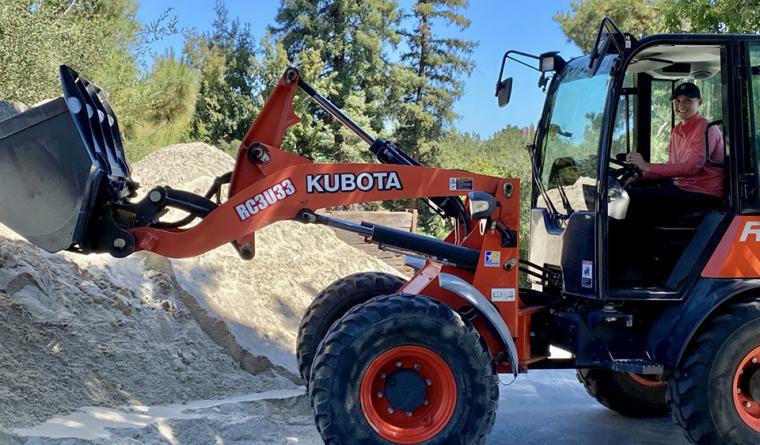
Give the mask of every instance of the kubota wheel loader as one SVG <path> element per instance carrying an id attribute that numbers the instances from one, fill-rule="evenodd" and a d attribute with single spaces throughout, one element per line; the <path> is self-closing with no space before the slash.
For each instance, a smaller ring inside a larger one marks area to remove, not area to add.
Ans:
<path id="1" fill-rule="evenodd" d="M 519 184 L 516 180 L 421 166 L 390 142 L 371 137 L 303 80 L 296 68 L 288 68 L 241 144 L 234 171 L 220 176 L 205 196 L 158 186 L 138 201 L 122 145 L 117 120 L 102 91 L 67 67 L 60 68 L 64 96 L 0 123 L 0 220 L 47 251 L 109 252 L 119 258 L 143 249 L 169 257 L 190 257 L 230 242 L 244 259 L 255 255 L 255 231 L 285 218 L 353 231 L 384 248 L 415 254 L 425 262 L 409 281 L 378 273 L 353 275 L 331 285 L 313 302 L 300 326 L 297 349 L 300 372 L 306 382 L 319 432 L 327 444 L 480 444 L 491 430 L 498 401 L 498 373 L 518 373 L 541 368 L 577 368 L 579 381 L 604 405 L 626 416 L 671 415 L 692 443 L 752 445 L 760 441 L 760 200 L 758 189 L 760 150 L 760 36 L 722 35 L 656 35 L 637 40 L 604 19 L 592 54 L 566 61 L 553 51 L 536 56 L 509 50 L 503 57 L 502 74 L 506 60 L 535 61 L 547 98 L 530 151 L 533 175 L 529 258 L 519 258 Z M 724 171 L 726 192 L 720 209 L 682 214 L 670 224 L 625 225 L 628 189 L 641 172 L 619 159 L 634 150 L 653 161 L 667 158 L 667 137 L 675 121 L 669 99 L 679 81 L 696 80 L 704 94 L 703 112 L 724 135 L 721 156 L 705 142 L 705 162 Z M 298 121 L 290 103 L 299 88 L 370 145 L 380 164 L 317 164 L 280 148 L 285 130 Z M 314 213 L 317 209 L 344 204 L 420 197 L 454 224 L 444 241 L 368 223 L 355 224 Z M 508 103 L 513 81 L 500 73 L 496 94 L 501 105 Z M 160 219 L 169 206 L 189 214 L 179 222 Z M 550 344 L 571 352 L 569 360 L 550 357 Z M 520 269 L 532 280 L 529 287 L 518 288 Z M 221 185 L 229 184 L 229 195 L 222 200 Z"/>

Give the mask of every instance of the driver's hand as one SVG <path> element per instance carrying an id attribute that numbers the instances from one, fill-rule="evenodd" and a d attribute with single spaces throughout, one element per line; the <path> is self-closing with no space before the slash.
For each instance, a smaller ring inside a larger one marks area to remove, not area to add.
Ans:
<path id="1" fill-rule="evenodd" d="M 627 162 L 631 163 L 644 173 L 648 172 L 651 168 L 651 164 L 645 161 L 640 153 L 636 152 L 633 152 L 628 154 L 627 158 Z"/>

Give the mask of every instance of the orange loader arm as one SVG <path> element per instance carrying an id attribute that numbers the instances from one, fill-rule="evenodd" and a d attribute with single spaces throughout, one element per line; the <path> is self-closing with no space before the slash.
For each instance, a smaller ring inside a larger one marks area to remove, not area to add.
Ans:
<path id="1" fill-rule="evenodd" d="M 379 164 L 318 164 L 280 148 L 286 129 L 300 121 L 292 110 L 292 102 L 299 83 L 308 90 L 309 86 L 299 79 L 297 70 L 289 68 L 283 75 L 241 143 L 231 177 L 228 199 L 205 214 L 197 225 L 189 228 L 165 228 L 150 226 L 135 227 L 128 231 L 134 236 L 135 250 L 147 250 L 167 257 L 182 258 L 196 256 L 229 242 L 233 243 L 243 257 L 249 258 L 254 255 L 254 231 L 278 221 L 292 219 L 321 208 L 381 200 L 464 195 L 474 191 L 483 191 L 495 196 L 503 179 L 461 171 L 409 165 Z M 375 142 L 359 128 L 360 138 Z M 337 110 L 344 122 L 352 123 Z"/>

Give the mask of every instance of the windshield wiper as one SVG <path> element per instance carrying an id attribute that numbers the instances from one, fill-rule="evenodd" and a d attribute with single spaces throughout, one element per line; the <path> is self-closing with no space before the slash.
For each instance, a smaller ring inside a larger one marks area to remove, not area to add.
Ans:
<path id="1" fill-rule="evenodd" d="M 551 181 L 553 177 L 557 184 L 557 188 L 559 192 L 561 200 L 567 214 L 565 215 L 560 215 L 561 218 L 568 218 L 574 211 L 568 198 L 563 186 L 562 181 L 557 172 L 559 170 L 553 166 L 550 173 L 549 181 Z"/>
<path id="2" fill-rule="evenodd" d="M 535 154 L 536 148 L 535 144 L 528 144 L 531 161 L 532 173 L 533 181 L 541 196 L 546 204 L 553 220 L 557 220 L 561 219 L 561 215 L 557 210 L 553 203 L 549 198 L 548 194 L 540 178 Z"/>

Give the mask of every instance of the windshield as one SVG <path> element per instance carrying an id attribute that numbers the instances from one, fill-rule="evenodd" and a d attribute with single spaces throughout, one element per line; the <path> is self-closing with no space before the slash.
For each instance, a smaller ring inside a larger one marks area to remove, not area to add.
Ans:
<path id="1" fill-rule="evenodd" d="M 585 210 L 594 210 L 596 189 L 598 148 L 602 127 L 604 110 L 610 79 L 609 73 L 615 55 L 607 55 L 594 77 L 588 77 L 588 57 L 583 57 L 572 60 L 558 73 L 548 99 L 547 115 L 543 121 L 542 141 L 538 142 L 542 152 L 539 178 L 547 192 L 548 198 L 559 213 L 568 215 L 574 211 Z M 543 197 L 539 197 L 537 207 L 550 207 L 544 201 Z"/>

